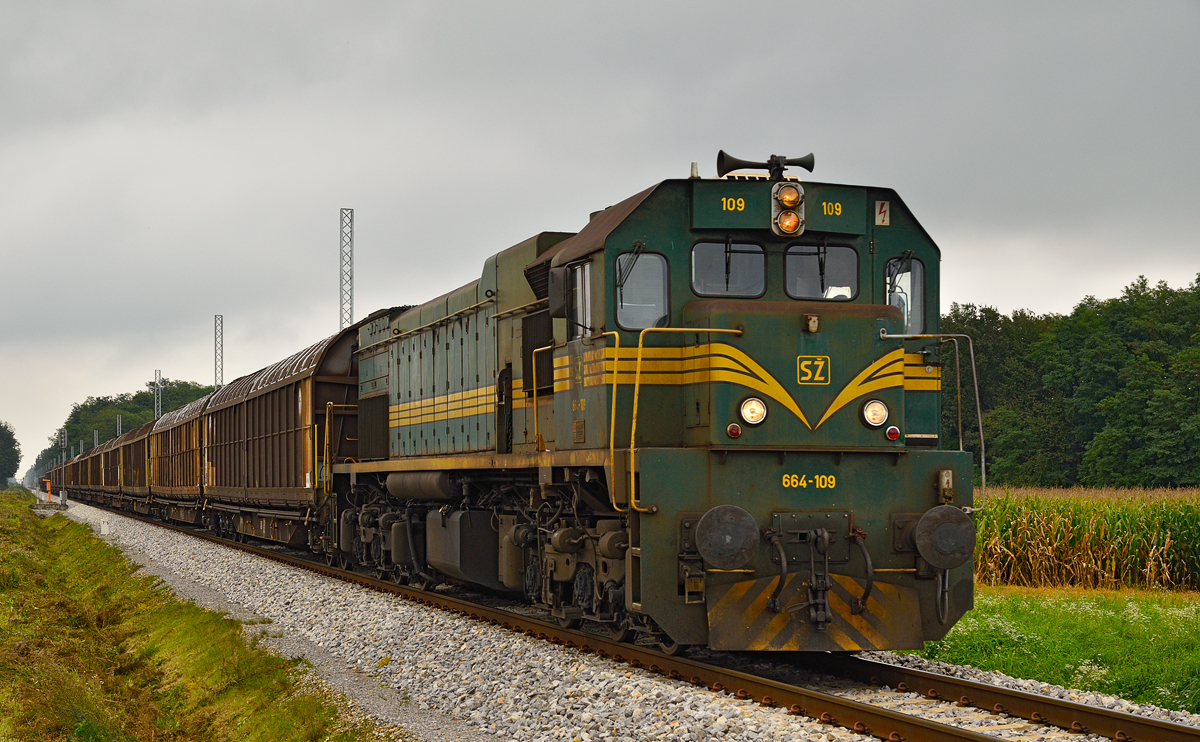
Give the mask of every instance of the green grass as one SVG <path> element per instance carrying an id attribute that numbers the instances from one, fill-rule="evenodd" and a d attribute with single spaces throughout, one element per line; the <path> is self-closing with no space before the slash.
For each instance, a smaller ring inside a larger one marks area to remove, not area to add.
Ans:
<path id="1" fill-rule="evenodd" d="M 0 492 L 0 677 L 0 742 L 15 740 L 356 740 L 373 738 L 374 727 L 346 721 L 337 701 L 303 683 L 301 666 L 258 647 L 258 638 L 238 622 L 175 599 L 160 580 L 133 575 L 134 569 L 117 550 L 92 536 L 91 530 L 58 515 L 42 521 L 31 513 L 32 495 Z"/>
<path id="2" fill-rule="evenodd" d="M 1069 687 L 1119 696 L 1126 699 L 1200 714 L 1200 594 L 1129 590 L 1120 591 L 999 587 L 979 587 L 975 607 L 942 641 L 928 643 L 921 656 Z"/>

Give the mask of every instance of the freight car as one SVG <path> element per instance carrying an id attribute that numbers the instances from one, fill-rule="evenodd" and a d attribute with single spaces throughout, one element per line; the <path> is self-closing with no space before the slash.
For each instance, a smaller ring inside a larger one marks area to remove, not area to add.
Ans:
<path id="1" fill-rule="evenodd" d="M 801 181 L 784 173 L 789 165 L 812 169 L 812 158 L 747 163 L 720 154 L 717 179 L 667 180 L 599 212 L 577 234 L 544 232 L 486 260 L 479 280 L 419 306 L 384 310 L 268 369 L 251 374 L 109 445 L 69 462 L 60 477 L 71 494 L 198 525 L 235 538 L 268 539 L 321 552 L 331 562 L 427 589 L 451 580 L 523 597 L 567 625 L 595 621 L 618 638 L 649 637 L 671 653 L 692 644 L 719 650 L 841 651 L 915 648 L 942 635 L 973 605 L 973 462 L 960 441 L 942 441 L 941 368 L 960 338 L 939 334 L 939 249 L 895 192 L 889 189 Z"/>

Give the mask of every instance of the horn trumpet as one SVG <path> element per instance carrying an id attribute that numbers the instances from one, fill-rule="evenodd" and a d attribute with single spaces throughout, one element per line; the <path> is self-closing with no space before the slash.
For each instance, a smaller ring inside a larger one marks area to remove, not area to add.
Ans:
<path id="1" fill-rule="evenodd" d="M 731 156 L 722 150 L 718 152 L 717 163 L 717 169 L 718 177 L 723 177 L 730 172 L 742 169 L 764 169 L 769 171 L 773 180 L 782 180 L 784 169 L 789 166 L 801 167 L 812 173 L 815 163 L 815 159 L 813 153 L 797 158 L 788 158 L 778 155 L 772 155 L 767 162 L 756 162 L 744 160 Z"/>

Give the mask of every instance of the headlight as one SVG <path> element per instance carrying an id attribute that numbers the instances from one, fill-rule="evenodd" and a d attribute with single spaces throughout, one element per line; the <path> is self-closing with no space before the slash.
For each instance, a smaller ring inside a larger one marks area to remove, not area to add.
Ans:
<path id="1" fill-rule="evenodd" d="M 799 190 L 796 186 L 788 184 L 780 187 L 776 196 L 781 205 L 788 209 L 792 209 L 799 205 L 801 198 Z"/>
<path id="2" fill-rule="evenodd" d="M 765 418 L 767 413 L 767 409 L 765 403 L 760 399 L 751 397 L 743 401 L 741 405 L 740 412 L 742 418 L 747 424 L 754 425 L 760 424 Z"/>
<path id="3" fill-rule="evenodd" d="M 882 401 L 876 400 L 870 400 L 862 407 L 862 416 L 865 423 L 870 427 L 877 428 L 883 425 L 888 420 L 889 411 L 887 407 Z"/>
<path id="4" fill-rule="evenodd" d="M 789 210 L 781 212 L 778 216 L 776 220 L 777 225 L 782 232 L 788 234 L 793 234 L 797 232 L 800 226 L 800 220 L 797 213 Z"/>

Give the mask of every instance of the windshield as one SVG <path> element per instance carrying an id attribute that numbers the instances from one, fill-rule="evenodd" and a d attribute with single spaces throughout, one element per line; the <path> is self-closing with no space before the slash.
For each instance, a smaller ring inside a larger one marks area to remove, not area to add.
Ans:
<path id="1" fill-rule="evenodd" d="M 852 299 L 858 292 L 858 263 L 857 252 L 849 246 L 837 245 L 795 245 L 788 249 L 786 259 L 786 288 L 789 296 L 796 299 Z"/>
<path id="2" fill-rule="evenodd" d="M 695 293 L 702 296 L 728 296 L 750 298 L 761 296 L 765 289 L 765 255 L 762 246 L 752 244 L 728 242 L 702 242 L 695 245 L 692 252 L 692 286 Z"/>
<path id="3" fill-rule="evenodd" d="M 669 320 L 668 305 L 668 268 L 666 259 L 658 253 L 631 252 L 618 255 L 616 262 L 616 303 L 618 324 L 625 329 L 636 330 L 667 325 Z"/>

